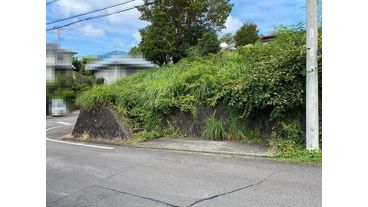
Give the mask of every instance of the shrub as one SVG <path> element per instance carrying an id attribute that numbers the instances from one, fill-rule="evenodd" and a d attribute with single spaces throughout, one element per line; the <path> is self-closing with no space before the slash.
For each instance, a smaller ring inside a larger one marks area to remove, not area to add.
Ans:
<path id="1" fill-rule="evenodd" d="M 280 139 L 278 140 L 273 142 L 273 149 L 275 152 L 275 157 L 281 159 L 282 159 L 299 162 L 312 163 L 321 163 L 322 161 L 322 151 L 319 150 L 309 151 L 305 149 L 294 141 L 292 140 L 284 140 Z"/>
<path id="2" fill-rule="evenodd" d="M 206 119 L 204 134 L 203 132 L 204 139 L 205 138 L 211 140 L 224 140 L 226 136 L 225 129 L 223 121 L 217 118 L 216 118 L 215 114 L 211 115 Z"/>
<path id="3" fill-rule="evenodd" d="M 238 140 L 243 140 L 247 139 L 247 138 L 244 132 L 245 130 L 244 126 L 242 124 L 239 119 L 238 115 L 235 111 L 231 111 L 230 109 L 229 114 L 228 124 L 227 131 L 227 140 L 235 140 L 240 141 Z"/>
<path id="4" fill-rule="evenodd" d="M 137 133 L 136 138 L 137 136 L 136 140 L 137 139 L 140 141 L 149 141 L 163 136 L 164 135 L 162 131 L 160 130 L 152 130 L 150 131 L 144 131 Z"/>
<path id="5" fill-rule="evenodd" d="M 296 120 L 294 120 L 290 123 L 281 122 L 281 129 L 282 129 L 280 137 L 285 138 L 283 139 L 291 140 L 298 144 L 303 144 L 304 137 L 304 133 L 300 122 Z"/>
<path id="6" fill-rule="evenodd" d="M 110 105 L 108 104 L 113 104 L 116 98 L 115 90 L 107 85 L 100 85 L 92 88 L 82 93 L 82 95 L 77 98 L 76 103 L 78 105 L 84 109 L 89 110 L 91 110 L 101 106 Z"/>

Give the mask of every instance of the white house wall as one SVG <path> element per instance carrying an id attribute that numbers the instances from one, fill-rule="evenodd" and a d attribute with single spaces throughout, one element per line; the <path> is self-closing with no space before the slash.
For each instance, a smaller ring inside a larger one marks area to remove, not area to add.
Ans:
<path id="1" fill-rule="evenodd" d="M 96 71 L 94 75 L 95 75 L 96 78 L 104 78 L 105 81 L 103 82 L 106 84 L 110 84 L 126 76 L 127 76 L 126 70 L 124 69 L 120 69 L 116 66 L 112 67 L 108 68 L 110 69 L 102 69 L 98 71 Z"/>
<path id="2" fill-rule="evenodd" d="M 50 66 L 47 66 L 46 69 L 46 80 L 47 82 L 54 81 L 55 76 L 54 72 L 54 68 Z"/>

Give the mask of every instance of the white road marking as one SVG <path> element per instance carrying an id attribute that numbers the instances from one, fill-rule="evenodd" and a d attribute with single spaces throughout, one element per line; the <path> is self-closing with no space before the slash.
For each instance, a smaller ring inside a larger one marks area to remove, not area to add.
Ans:
<path id="1" fill-rule="evenodd" d="M 46 131 L 47 131 L 57 128 L 67 126 L 65 125 L 61 125 L 53 127 L 46 129 Z"/>
<path id="2" fill-rule="evenodd" d="M 72 125 L 70 123 L 64 122 L 56 122 L 64 125 Z"/>
<path id="3" fill-rule="evenodd" d="M 69 142 L 57 140 L 52 139 L 48 138 L 45 139 L 52 142 L 55 142 L 67 144 L 76 145 L 80 146 L 91 147 L 105 149 L 115 149 L 112 147 L 103 146 L 91 145 L 79 143 Z"/>

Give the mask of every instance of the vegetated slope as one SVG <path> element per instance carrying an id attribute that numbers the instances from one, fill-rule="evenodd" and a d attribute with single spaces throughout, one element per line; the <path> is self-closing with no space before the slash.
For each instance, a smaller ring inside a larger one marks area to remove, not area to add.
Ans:
<path id="1" fill-rule="evenodd" d="M 80 95 L 77 100 L 77 104 L 84 109 L 91 110 L 98 107 L 108 105 L 113 107 L 135 124 L 144 128 L 148 139 L 175 132 L 188 133 L 197 125 L 197 129 L 194 134 L 213 139 L 242 139 L 256 135 L 269 135 L 273 132 L 280 134 L 285 124 L 297 122 L 299 131 L 304 115 L 305 93 L 305 32 L 301 29 L 280 28 L 276 32 L 277 38 L 274 42 L 264 45 L 259 42 L 254 45 L 242 47 L 232 52 L 222 52 L 204 57 L 191 57 L 184 59 L 177 64 L 163 67 L 150 71 L 136 74 L 122 79 L 111 85 L 96 86 Z M 191 122 L 191 130 L 186 130 L 182 122 Z M 319 57 L 321 57 L 321 49 L 319 49 Z"/>

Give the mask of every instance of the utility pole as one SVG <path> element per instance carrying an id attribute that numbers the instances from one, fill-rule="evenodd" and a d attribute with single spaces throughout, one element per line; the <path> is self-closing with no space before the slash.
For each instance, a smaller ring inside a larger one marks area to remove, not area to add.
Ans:
<path id="1" fill-rule="evenodd" d="M 60 54 L 60 47 L 61 49 L 60 40 L 60 30 L 63 28 L 57 28 L 57 38 L 56 53 L 56 61 L 57 63 L 60 57 L 61 59 Z"/>
<path id="2" fill-rule="evenodd" d="M 319 150 L 319 124 L 318 101 L 318 71 L 317 54 L 318 44 L 317 5 L 317 0 L 306 0 L 307 6 L 307 12 L 306 16 L 307 20 L 306 43 L 307 48 L 306 61 L 306 150 Z"/>
<path id="3" fill-rule="evenodd" d="M 60 32 L 61 28 L 57 28 L 57 47 L 60 48 Z"/>

